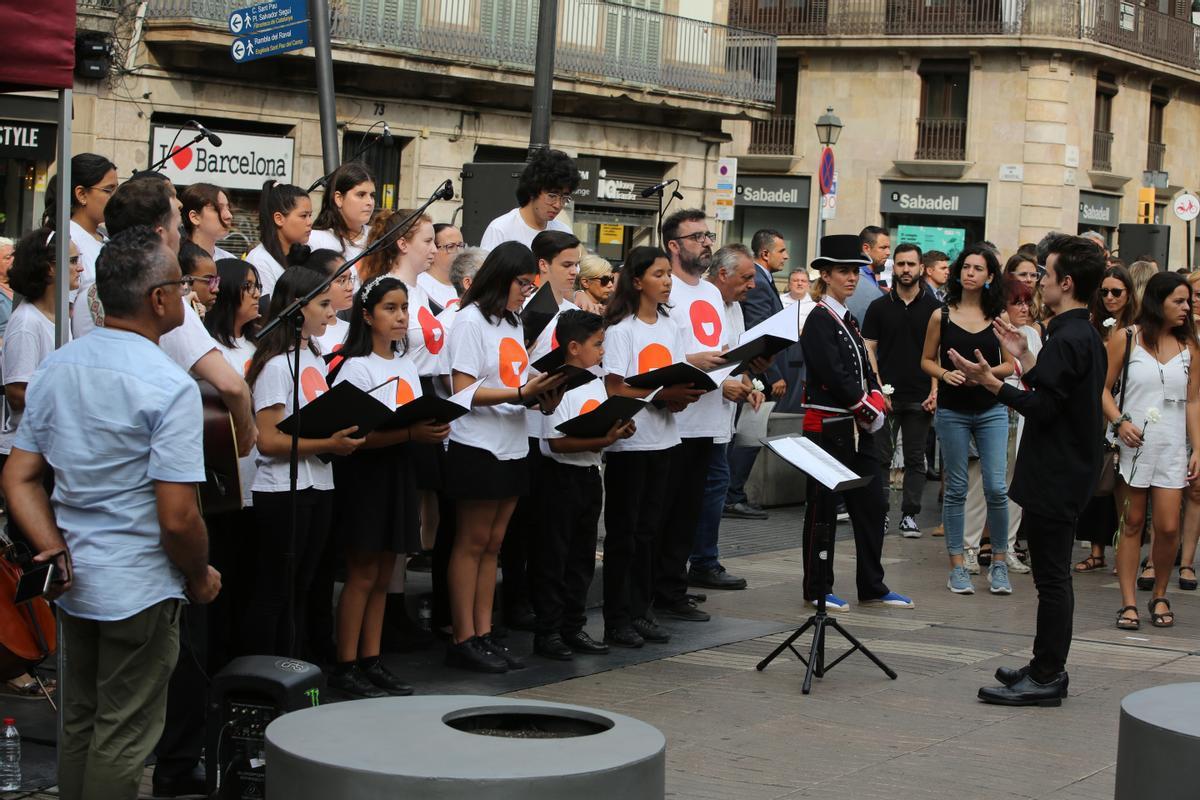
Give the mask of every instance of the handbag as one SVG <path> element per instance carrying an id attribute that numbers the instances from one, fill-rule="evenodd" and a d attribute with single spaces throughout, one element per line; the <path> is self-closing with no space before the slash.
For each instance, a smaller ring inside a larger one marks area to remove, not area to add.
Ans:
<path id="1" fill-rule="evenodd" d="M 1096 490 L 1094 494 L 1098 496 L 1109 496 L 1114 492 L 1116 484 L 1117 467 L 1119 462 L 1119 448 L 1115 442 L 1104 438 L 1102 449 L 1102 456 Z M 1119 412 L 1123 412 L 1125 386 L 1127 379 L 1132 348 L 1133 328 L 1126 328 L 1127 339 L 1120 381 L 1116 388 L 1120 394 L 1118 405 Z"/>

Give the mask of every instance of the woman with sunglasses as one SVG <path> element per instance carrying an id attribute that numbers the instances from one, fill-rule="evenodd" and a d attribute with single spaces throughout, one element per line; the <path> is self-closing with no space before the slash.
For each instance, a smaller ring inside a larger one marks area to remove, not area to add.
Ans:
<path id="1" fill-rule="evenodd" d="M 616 277 L 613 271 L 611 263 L 605 258 L 597 254 L 588 253 L 580 260 L 576 280 L 576 306 L 580 299 L 585 299 L 602 308 L 606 305 L 613 292 Z"/>
<path id="2" fill-rule="evenodd" d="M 443 309 L 451 307 L 459 301 L 459 295 L 450 279 L 450 268 L 456 256 L 466 247 L 461 231 L 453 225 L 446 223 L 434 223 L 433 229 L 436 252 L 428 270 L 417 275 L 417 284 L 428 296 L 431 300 Z"/>
<path id="3" fill-rule="evenodd" d="M 1091 304 L 1091 322 L 1106 343 L 1114 330 L 1123 330 L 1131 326 L 1139 313 L 1132 276 L 1123 266 L 1112 266 L 1105 269 L 1101 285 Z M 1118 523 L 1116 500 L 1113 495 L 1094 496 L 1082 513 L 1077 528 L 1077 541 L 1090 542 L 1091 550 L 1088 556 L 1074 565 L 1074 571 L 1081 574 L 1105 569 L 1107 565 L 1105 555 L 1107 545 L 1112 542 Z M 1107 429 L 1104 434 L 1111 443 L 1114 434 Z M 1119 386 L 1113 390 L 1116 395 L 1120 394 Z"/>

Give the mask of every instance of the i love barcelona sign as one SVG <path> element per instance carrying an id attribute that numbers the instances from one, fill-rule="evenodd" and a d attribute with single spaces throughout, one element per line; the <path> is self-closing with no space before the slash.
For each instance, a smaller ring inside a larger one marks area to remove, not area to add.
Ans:
<path id="1" fill-rule="evenodd" d="M 290 138 L 220 132 L 222 147 L 214 147 L 207 139 L 189 148 L 183 148 L 196 134 L 195 130 L 156 125 L 152 130 L 151 150 L 148 162 L 152 163 L 170 154 L 162 170 L 173 183 L 184 186 L 199 182 L 206 182 L 230 189 L 260 190 L 264 180 L 274 179 L 282 183 L 292 183 L 294 139 Z"/>

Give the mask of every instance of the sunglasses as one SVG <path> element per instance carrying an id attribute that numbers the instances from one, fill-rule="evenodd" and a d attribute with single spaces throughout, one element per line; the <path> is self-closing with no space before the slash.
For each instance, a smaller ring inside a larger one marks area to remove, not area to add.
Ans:
<path id="1" fill-rule="evenodd" d="M 1121 297 L 1125 292 L 1124 288 L 1103 288 L 1099 290 L 1101 297 L 1106 297 L 1111 296 L 1115 298 Z"/>
<path id="2" fill-rule="evenodd" d="M 595 280 L 599 282 L 601 286 L 605 286 L 606 287 L 612 285 L 616 277 L 610 274 L 590 279 L 588 280 Z"/>

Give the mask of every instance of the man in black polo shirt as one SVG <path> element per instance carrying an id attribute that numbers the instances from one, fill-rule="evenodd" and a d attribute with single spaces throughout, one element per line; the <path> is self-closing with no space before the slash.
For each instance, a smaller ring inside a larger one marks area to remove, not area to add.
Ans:
<path id="1" fill-rule="evenodd" d="M 922 534 L 916 522 L 926 481 L 925 448 L 937 397 L 937 383 L 921 370 L 921 361 L 926 330 L 931 316 L 941 305 L 926 288 L 920 248 L 914 244 L 902 243 L 894 251 L 894 291 L 875 300 L 866 311 L 862 332 L 867 348 L 875 359 L 883 383 L 892 387 L 893 393 L 885 399 L 889 406 L 884 435 L 879 437 L 881 462 L 885 477 L 892 461 L 898 433 L 902 440 L 904 467 L 903 493 L 899 531 L 905 538 L 918 538 Z"/>
<path id="2" fill-rule="evenodd" d="M 1037 628 L 1031 663 L 1019 669 L 1001 668 L 995 673 L 1002 686 L 980 688 L 979 699 L 993 704 L 1058 706 L 1067 694 L 1068 680 L 1065 665 L 1071 642 L 1074 601 L 1071 580 L 1072 549 L 1078 517 L 1095 490 L 1102 454 L 1103 419 L 1101 404 L 1107 361 L 1104 346 L 1089 319 L 1087 304 L 1101 282 L 1105 265 L 1104 254 L 1091 242 L 1080 237 L 1059 235 L 1050 240 L 1041 285 L 1045 305 L 1054 312 L 1043 348 L 1035 360 L 1022 333 L 999 319 L 993 325 L 1005 348 L 1021 362 L 1024 384 L 1032 388 L 1025 392 L 995 378 L 981 355 L 949 353 L 956 367 L 1026 418 L 1009 497 L 1024 509 L 1019 535 L 1028 542 L 1034 581 L 1038 594 Z"/>

